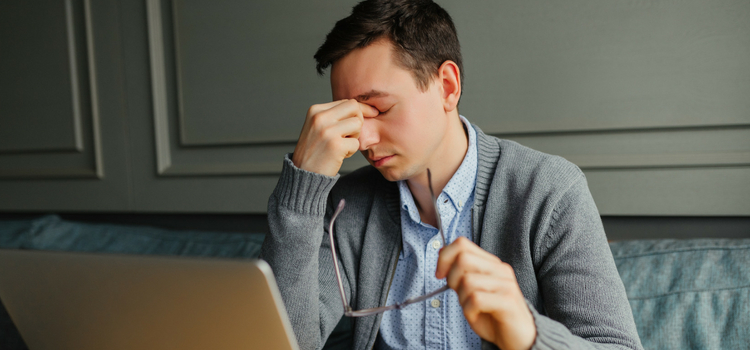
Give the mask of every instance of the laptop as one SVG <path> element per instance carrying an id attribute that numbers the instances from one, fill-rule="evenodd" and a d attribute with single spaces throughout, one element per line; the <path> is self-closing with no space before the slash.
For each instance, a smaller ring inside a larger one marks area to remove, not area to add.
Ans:
<path id="1" fill-rule="evenodd" d="M 0 250 L 0 298 L 30 350 L 153 350 L 178 349 L 182 350 L 229 349 L 273 349 L 294 350 L 298 347 L 270 267 L 263 260 L 230 260 L 220 259 L 15 250 Z"/>

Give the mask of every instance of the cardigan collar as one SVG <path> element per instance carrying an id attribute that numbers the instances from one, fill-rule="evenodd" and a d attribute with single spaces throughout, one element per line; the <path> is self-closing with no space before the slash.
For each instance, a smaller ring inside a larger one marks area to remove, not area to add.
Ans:
<path id="1" fill-rule="evenodd" d="M 474 238 L 475 242 L 479 242 L 481 230 L 480 224 L 484 215 L 485 204 L 500 155 L 500 147 L 496 139 L 491 136 L 486 135 L 477 125 L 473 124 L 472 125 L 476 132 L 478 157 L 474 204 L 473 207 L 474 213 L 473 224 Z M 392 220 L 400 227 L 400 199 L 399 190 L 396 182 L 389 182 L 384 194 L 388 212 Z"/>

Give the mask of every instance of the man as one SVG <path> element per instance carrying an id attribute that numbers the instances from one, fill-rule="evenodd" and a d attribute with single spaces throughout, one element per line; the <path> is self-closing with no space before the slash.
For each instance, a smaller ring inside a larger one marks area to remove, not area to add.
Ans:
<path id="1" fill-rule="evenodd" d="M 335 239 L 345 297 L 354 309 L 367 309 L 401 302 L 448 284 L 449 291 L 398 310 L 353 319 L 353 348 L 505 349 L 594 348 L 641 349 L 625 291 L 614 264 L 599 217 L 582 172 L 564 159 L 537 152 L 512 142 L 491 137 L 459 115 L 457 107 L 461 95 L 462 63 L 457 34 L 448 13 L 430 0 L 367 0 L 355 6 L 351 15 L 337 23 L 315 55 L 320 73 L 329 66 L 333 101 L 309 108 L 294 154 L 286 156 L 280 180 L 268 203 L 270 233 L 263 244 L 262 255 L 272 266 L 301 349 L 320 349 L 344 313 L 328 237 L 328 226 L 339 199 L 346 199 L 346 206 L 335 222 Z M 343 161 L 359 150 L 371 164 L 343 177 L 337 175 Z M 444 248 L 439 238 L 437 217 L 427 174 L 429 168 L 447 243 Z"/>

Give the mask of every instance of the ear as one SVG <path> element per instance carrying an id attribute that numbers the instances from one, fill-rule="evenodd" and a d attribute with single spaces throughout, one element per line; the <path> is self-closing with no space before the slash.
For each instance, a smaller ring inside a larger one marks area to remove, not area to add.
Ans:
<path id="1" fill-rule="evenodd" d="M 441 64 L 438 70 L 438 82 L 445 111 L 448 112 L 452 111 L 456 109 L 461 95 L 461 90 L 460 71 L 456 63 L 450 60 L 447 60 Z"/>

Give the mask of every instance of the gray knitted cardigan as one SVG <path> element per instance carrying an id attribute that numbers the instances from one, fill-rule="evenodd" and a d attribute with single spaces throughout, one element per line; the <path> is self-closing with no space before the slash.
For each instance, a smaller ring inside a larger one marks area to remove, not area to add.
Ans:
<path id="1" fill-rule="evenodd" d="M 472 211 L 473 240 L 479 245 L 513 267 L 538 329 L 534 349 L 642 349 L 628 301 L 607 243 L 599 215 L 582 172 L 575 166 L 562 158 L 541 153 L 512 142 L 488 136 L 476 126 L 479 151 L 475 201 Z M 401 232 L 398 189 L 396 184 L 385 180 L 375 168 L 367 166 L 341 178 L 324 176 L 296 168 L 287 155 L 278 184 L 269 200 L 268 213 L 270 232 L 263 244 L 261 255 L 272 268 L 301 349 L 320 349 L 343 314 L 327 236 L 327 224 L 335 204 L 342 198 L 346 199 L 346 207 L 338 219 L 334 229 L 346 294 L 353 308 L 359 309 L 384 306 L 401 247 Z M 382 314 L 354 319 L 353 349 L 370 350 L 375 343 Z M 484 341 L 482 349 L 497 349 L 493 344 Z"/>

